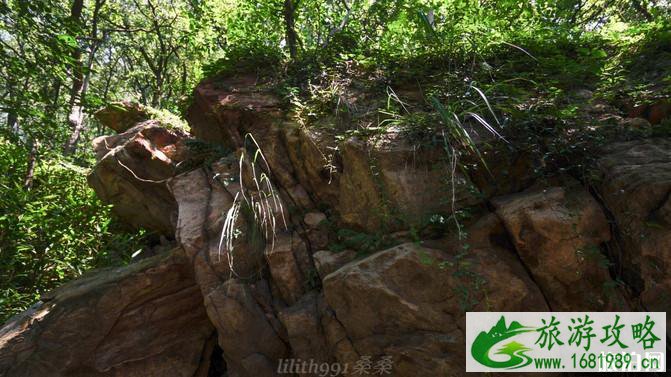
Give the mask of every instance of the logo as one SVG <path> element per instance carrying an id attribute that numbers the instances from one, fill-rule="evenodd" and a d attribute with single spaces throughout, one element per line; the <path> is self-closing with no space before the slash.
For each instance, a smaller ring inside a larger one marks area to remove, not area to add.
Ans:
<path id="1" fill-rule="evenodd" d="M 467 312 L 466 317 L 466 372 L 505 372 L 518 374 L 522 372 L 666 372 L 666 313 L 662 312 Z"/>
<path id="2" fill-rule="evenodd" d="M 535 331 L 535 327 L 524 326 L 518 322 L 513 321 L 506 327 L 505 316 L 501 316 L 498 322 L 487 332 L 483 331 L 477 336 L 471 347 L 471 354 L 475 360 L 487 367 L 500 369 L 515 369 L 527 366 L 532 363 L 532 358 L 525 353 L 531 349 L 523 344 L 510 339 L 517 335 L 528 332 Z M 492 360 L 489 355 L 494 348 L 495 350 L 494 355 L 503 355 L 507 356 L 507 360 L 501 361 Z"/>

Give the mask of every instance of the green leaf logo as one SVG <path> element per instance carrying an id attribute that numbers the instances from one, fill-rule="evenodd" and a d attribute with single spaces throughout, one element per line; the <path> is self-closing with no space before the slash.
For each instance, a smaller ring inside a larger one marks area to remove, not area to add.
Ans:
<path id="1" fill-rule="evenodd" d="M 471 354 L 475 360 L 487 367 L 501 369 L 517 369 L 529 365 L 533 360 L 524 353 L 532 349 L 524 345 L 515 341 L 511 341 L 501 346 L 495 353 L 499 355 L 506 355 L 510 358 L 504 361 L 497 361 L 490 359 L 490 352 L 494 347 L 516 335 L 527 332 L 535 331 L 535 328 L 522 325 L 515 321 L 511 322 L 510 326 L 506 326 L 505 317 L 501 316 L 499 320 L 488 332 L 482 331 L 476 338 L 471 347 Z"/>

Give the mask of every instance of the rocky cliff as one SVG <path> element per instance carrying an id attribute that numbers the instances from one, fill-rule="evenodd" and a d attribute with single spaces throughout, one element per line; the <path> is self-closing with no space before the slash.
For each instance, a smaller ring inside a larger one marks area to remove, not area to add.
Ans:
<path id="1" fill-rule="evenodd" d="M 154 231 L 175 242 L 173 250 L 122 268 L 104 271 L 67 284 L 0 329 L 0 376 L 210 376 L 251 377 L 275 376 L 284 369 L 281 360 L 288 358 L 353 364 L 363 356 L 392 358 L 394 376 L 464 376 L 465 311 L 599 311 L 632 310 L 668 311 L 671 306 L 671 139 L 646 139 L 608 145 L 591 169 L 597 177 L 591 186 L 563 174 L 539 180 L 530 179 L 532 166 L 517 163 L 511 154 L 486 157 L 501 179 L 484 179 L 477 173 L 452 169 L 442 148 L 415 146 L 393 130 L 378 139 L 338 138 L 321 130 L 302 127 L 288 118 L 276 93 L 253 77 L 207 79 L 198 86 L 187 114 L 191 134 L 149 119 L 127 103 L 124 116 L 107 109 L 100 118 L 120 133 L 94 141 L 98 162 L 88 178 L 92 187 L 128 224 Z"/>

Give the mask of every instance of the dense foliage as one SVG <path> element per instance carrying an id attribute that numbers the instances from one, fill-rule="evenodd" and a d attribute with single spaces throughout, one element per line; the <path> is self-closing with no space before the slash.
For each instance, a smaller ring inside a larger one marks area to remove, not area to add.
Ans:
<path id="1" fill-rule="evenodd" d="M 178 113 L 186 109 L 193 86 L 203 77 L 241 71 L 273 76 L 299 122 L 309 126 L 324 113 L 347 114 L 346 92 L 354 79 L 387 99 L 370 114 L 348 114 L 350 126 L 336 129 L 338 139 L 349 135 L 370 136 L 392 127 L 403 127 L 409 136 L 421 139 L 427 127 L 446 126 L 455 140 L 466 137 L 461 130 L 463 115 L 479 114 L 482 124 L 499 130 L 513 123 L 515 135 L 534 153 L 547 155 L 547 163 L 589 148 L 585 140 L 601 137 L 568 131 L 580 120 L 578 101 L 566 94 L 582 87 L 613 103 L 625 98 L 639 102 L 671 97 L 671 10 L 666 0 L 535 0 L 135 0 L 1 0 L 0 5 L 0 270 L 0 321 L 30 303 L 42 292 L 93 267 L 126 261 L 142 237 L 114 226 L 108 211 L 85 184 L 85 173 L 94 161 L 87 145 L 92 138 L 107 132 L 89 116 L 102 105 L 119 99 L 132 99 L 154 107 Z M 412 105 L 389 88 L 410 82 L 422 88 L 423 102 Z M 538 138 L 556 140 L 549 150 L 537 150 Z M 539 132 L 538 124 L 550 124 Z"/>
<path id="2" fill-rule="evenodd" d="M 0 320 L 4 320 L 18 309 L 25 308 L 37 300 L 40 294 L 64 281 L 79 276 L 88 269 L 127 262 L 131 253 L 143 247 L 142 234 L 128 234 L 116 224 L 110 216 L 109 208 L 101 203 L 87 186 L 85 178 L 85 170 L 58 156 L 43 156 L 35 167 L 30 190 L 26 189 L 27 182 L 23 182 L 28 164 L 26 151 L 6 138 L 0 136 Z"/>

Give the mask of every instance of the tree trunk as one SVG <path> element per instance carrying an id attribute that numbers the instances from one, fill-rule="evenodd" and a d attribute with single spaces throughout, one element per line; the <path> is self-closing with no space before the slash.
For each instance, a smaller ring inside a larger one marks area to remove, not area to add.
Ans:
<path id="1" fill-rule="evenodd" d="M 160 108 L 163 94 L 163 78 L 161 74 L 155 76 L 156 83 L 156 87 L 152 94 L 151 105 L 152 107 L 156 108 Z"/>
<path id="2" fill-rule="evenodd" d="M 71 71 L 72 73 L 72 85 L 70 93 L 70 109 L 68 117 L 68 123 L 71 129 L 71 135 L 64 147 L 64 151 L 65 155 L 73 153 L 83 122 L 82 94 L 83 84 L 83 72 L 82 51 L 79 45 L 72 53 L 73 66 Z M 84 0 L 73 0 L 70 19 L 72 24 L 77 30 L 77 32 L 81 32 L 82 24 L 82 13 L 84 6 Z"/>
<path id="3" fill-rule="evenodd" d="M 17 88 L 15 88 L 13 84 L 8 84 L 8 89 L 9 103 L 8 108 L 4 110 L 7 114 L 6 121 L 7 129 L 11 131 L 13 135 L 19 137 L 21 129 L 20 128 L 18 112 L 16 110 L 19 106 L 16 95 Z M 24 80 L 23 89 L 25 91 L 28 85 L 28 79 Z"/>
<path id="4" fill-rule="evenodd" d="M 9 111 L 7 114 L 7 119 L 6 117 L 7 124 L 7 128 L 13 132 L 11 133 L 18 134 L 20 130 L 19 127 L 18 117 L 17 113 L 13 111 Z"/>
<path id="5" fill-rule="evenodd" d="M 23 187 L 26 190 L 30 190 L 33 185 L 33 180 L 38 151 L 37 147 L 38 143 L 30 138 L 28 142 L 30 147 L 28 157 L 28 161 L 26 173 L 24 178 L 24 182 Z"/>
<path id="6" fill-rule="evenodd" d="M 73 60 L 76 64 L 73 68 L 73 82 L 71 90 L 70 110 L 68 118 L 68 123 L 71 129 L 71 133 L 64 147 L 64 154 L 68 155 L 75 152 L 81 133 L 84 128 L 84 99 L 89 85 L 91 74 L 95 60 L 95 55 L 102 41 L 98 39 L 98 21 L 100 9 L 106 0 L 96 0 L 92 20 L 92 25 L 89 37 L 92 42 L 90 48 L 87 58 L 85 71 L 83 65 L 81 48 L 78 48 L 73 54 Z M 83 0 L 75 0 L 73 4 L 72 20 L 81 26 L 81 15 L 83 7 Z"/>
<path id="7" fill-rule="evenodd" d="M 286 32 L 286 37 L 287 47 L 289 48 L 290 56 L 292 60 L 296 58 L 297 54 L 297 40 L 298 38 L 295 29 L 295 19 L 294 17 L 297 4 L 292 0 L 284 0 L 283 13 L 284 17 Z"/>
<path id="8" fill-rule="evenodd" d="M 54 82 L 53 94 L 52 97 L 53 101 L 50 105 L 50 111 L 57 111 L 58 107 L 61 90 L 62 84 L 61 80 L 57 77 Z"/>

